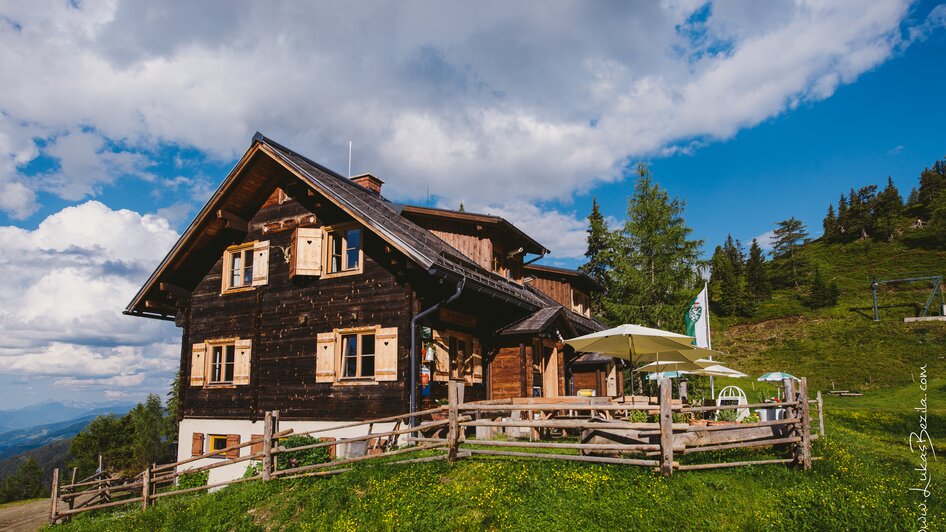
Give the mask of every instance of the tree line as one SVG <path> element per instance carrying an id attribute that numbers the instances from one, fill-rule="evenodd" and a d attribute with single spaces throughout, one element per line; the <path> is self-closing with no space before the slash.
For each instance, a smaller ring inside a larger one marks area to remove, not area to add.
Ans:
<path id="1" fill-rule="evenodd" d="M 946 245 L 946 160 L 938 160 L 930 167 L 924 169 L 919 176 L 918 187 L 914 187 L 905 202 L 889 176 L 885 188 L 878 192 L 878 185 L 867 185 L 840 196 L 837 206 L 830 204 L 823 222 L 823 241 L 831 243 L 848 243 L 860 240 L 889 241 L 900 239 L 907 245 L 926 247 L 936 247 Z"/>

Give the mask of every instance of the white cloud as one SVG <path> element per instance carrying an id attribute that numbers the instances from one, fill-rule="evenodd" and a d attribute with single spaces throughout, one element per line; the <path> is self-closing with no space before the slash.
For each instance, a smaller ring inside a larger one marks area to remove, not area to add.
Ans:
<path id="1" fill-rule="evenodd" d="M 822 99 L 885 60 L 916 37 L 900 29 L 910 10 L 907 0 L 823 4 L 785 1 L 756 6 L 719 2 L 706 9 L 697 1 L 590 5 L 583 2 L 531 3 L 323 3 L 316 9 L 301 3 L 262 4 L 247 0 L 235 2 L 142 2 L 4 4 L 0 11 L 8 22 L 0 25 L 0 82 L 0 146 L 7 169 L 0 168 L 0 188 L 8 189 L 0 208 L 17 217 L 36 209 L 31 190 L 45 189 L 71 199 L 86 197 L 124 175 L 149 177 L 142 153 L 168 143 L 192 147 L 226 160 L 242 151 L 256 128 L 333 167 L 345 167 L 348 140 L 355 141 L 354 171 L 374 170 L 387 180 L 387 193 L 396 198 L 423 198 L 427 188 L 453 205 L 460 199 L 495 206 L 568 199 L 600 182 L 619 179 L 626 161 L 672 150 L 687 152 L 707 141 L 724 138 L 805 102 Z M 27 183 L 16 167 L 40 152 L 60 161 L 62 170 L 37 183 Z M 944 19 L 939 8 L 914 33 L 925 36 Z M 568 250 L 572 243 L 554 240 L 548 245 Z M 49 140 L 41 149 L 31 144 L 34 138 Z"/>
<path id="2" fill-rule="evenodd" d="M 750 241 L 755 240 L 762 249 L 766 251 L 771 251 L 773 248 L 773 244 L 775 237 L 774 229 L 753 237 Z"/>
<path id="3" fill-rule="evenodd" d="M 92 387 L 133 386 L 136 379 L 159 374 L 166 376 L 178 366 L 177 330 L 169 323 L 122 316 L 121 311 L 178 236 L 165 219 L 124 210 L 113 210 L 96 201 L 90 201 L 50 215 L 32 231 L 10 226 L 0 227 L 0 276 L 4 281 L 0 286 L 0 371 L 10 374 L 61 376 L 60 385 Z"/>

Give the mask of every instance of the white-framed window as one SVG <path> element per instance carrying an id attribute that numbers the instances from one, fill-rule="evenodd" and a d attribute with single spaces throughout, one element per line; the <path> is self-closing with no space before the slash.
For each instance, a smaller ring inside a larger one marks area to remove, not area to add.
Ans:
<path id="1" fill-rule="evenodd" d="M 373 378 L 375 374 L 376 337 L 374 329 L 369 332 L 341 334 L 342 378 Z"/>
<path id="2" fill-rule="evenodd" d="M 326 250 L 326 276 L 361 273 L 363 269 L 362 231 L 360 226 L 349 224 L 325 228 Z"/>

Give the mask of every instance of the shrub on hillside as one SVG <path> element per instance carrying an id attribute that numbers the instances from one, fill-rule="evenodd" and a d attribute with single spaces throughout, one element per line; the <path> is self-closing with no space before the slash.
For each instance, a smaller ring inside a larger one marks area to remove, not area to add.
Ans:
<path id="1" fill-rule="evenodd" d="M 278 455 L 278 469 L 287 469 L 330 462 L 330 459 L 328 447 L 320 447 L 294 451 L 289 451 Z M 299 436 L 290 436 L 279 440 L 280 447 L 290 448 L 301 447 L 318 443 L 322 440 L 304 434 Z"/>

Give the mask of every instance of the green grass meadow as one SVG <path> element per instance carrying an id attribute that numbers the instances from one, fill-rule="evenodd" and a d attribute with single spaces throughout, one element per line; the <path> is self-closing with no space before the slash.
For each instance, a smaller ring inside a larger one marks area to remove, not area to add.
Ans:
<path id="1" fill-rule="evenodd" d="M 664 530 L 916 530 L 921 496 L 908 489 L 919 485 L 919 456 L 909 450 L 910 433 L 919 430 L 916 412 L 921 393 L 917 385 L 884 392 L 869 392 L 862 398 L 827 398 L 827 438 L 814 442 L 814 455 L 823 457 L 809 473 L 775 464 L 708 471 L 677 472 L 668 480 L 645 468 L 523 459 L 473 457 L 450 464 L 443 462 L 398 465 L 362 464 L 347 473 L 332 477 L 239 484 L 209 495 L 187 495 L 163 499 L 147 512 L 128 508 L 81 516 L 62 528 L 68 530 L 491 530 L 607 529 Z M 946 506 L 939 494 L 946 476 L 946 463 L 942 460 L 929 463 L 934 492 L 927 501 L 928 530 L 946 528 Z M 928 382 L 928 393 L 937 405 L 930 411 L 928 421 L 935 444 L 941 448 L 946 440 L 946 379 Z M 729 459 L 780 456 L 773 451 L 743 451 L 726 454 Z M 701 458 L 708 461 L 720 458 L 718 454 Z"/>
<path id="2" fill-rule="evenodd" d="M 751 402 L 775 394 L 775 386 L 753 380 L 764 371 L 785 371 L 808 378 L 810 394 L 835 388 L 863 391 L 864 397 L 826 397 L 826 437 L 814 442 L 814 455 L 821 457 L 808 472 L 777 465 L 679 472 L 666 479 L 643 467 L 477 456 L 449 464 L 443 461 L 405 465 L 359 464 L 350 472 L 331 477 L 238 484 L 209 495 L 186 495 L 159 500 L 156 506 L 144 512 L 130 507 L 81 516 L 61 528 L 69 530 L 565 530 L 883 530 L 946 530 L 946 458 L 928 453 L 927 473 L 932 479 L 928 498 L 913 489 L 924 485 L 918 441 L 911 452 L 911 434 L 920 432 L 924 421 L 935 449 L 946 450 L 946 322 L 903 323 L 930 294 L 927 285 L 903 285 L 881 289 L 881 322 L 872 321 L 869 274 L 946 273 L 946 251 L 910 250 L 899 245 L 860 242 L 844 246 L 806 245 L 805 260 L 821 265 L 827 279 L 837 282 L 842 291 L 838 306 L 812 311 L 802 306 L 799 290 L 781 289 L 751 318 L 713 318 L 714 347 L 726 353 L 722 363 L 750 374 L 752 379 L 718 379 L 717 388 L 732 383 L 744 388 Z M 685 457 L 686 463 L 784 457 L 784 450 L 705 452 Z M 919 409 L 925 393 L 927 406 L 924 420 Z"/>

